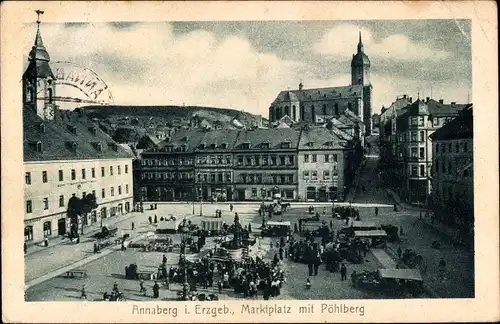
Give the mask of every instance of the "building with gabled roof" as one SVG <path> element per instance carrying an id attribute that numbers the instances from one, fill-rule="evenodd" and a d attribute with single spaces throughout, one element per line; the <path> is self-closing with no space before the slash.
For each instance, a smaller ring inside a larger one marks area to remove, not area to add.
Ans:
<path id="1" fill-rule="evenodd" d="M 84 227 L 110 217 L 117 216 L 127 213 L 133 209 L 132 154 L 119 145 L 79 109 L 72 111 L 60 110 L 57 105 L 55 93 L 57 89 L 57 82 L 50 68 L 50 57 L 43 43 L 40 30 L 40 20 L 38 23 L 34 46 L 29 54 L 29 64 L 22 77 L 23 97 L 23 146 L 25 179 L 24 194 L 24 235 L 27 245 L 49 238 L 82 232 Z M 94 195 L 99 206 L 89 214 L 70 218 L 67 215 L 68 203 L 71 197 L 85 197 L 91 194 Z"/>
<path id="2" fill-rule="evenodd" d="M 400 109 L 395 119 L 396 129 L 395 136 L 390 140 L 393 150 L 391 155 L 386 155 L 383 166 L 386 181 L 394 186 L 401 198 L 413 203 L 426 204 L 432 191 L 431 182 L 432 152 L 432 144 L 430 138 L 432 134 L 458 116 L 462 110 L 472 104 L 457 104 L 453 102 L 447 105 L 442 101 L 433 100 L 428 97 L 424 100 L 419 98 L 405 107 Z"/>

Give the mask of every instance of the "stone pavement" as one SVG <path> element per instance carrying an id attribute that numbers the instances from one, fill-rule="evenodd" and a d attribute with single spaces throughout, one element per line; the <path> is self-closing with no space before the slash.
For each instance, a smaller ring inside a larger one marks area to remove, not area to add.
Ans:
<path id="1" fill-rule="evenodd" d="M 440 297 L 453 298 L 469 298 L 474 297 L 474 253 L 468 249 L 454 245 L 445 229 L 438 230 L 437 226 L 431 227 L 425 217 L 420 218 L 420 208 L 401 204 L 397 212 L 393 211 L 393 207 L 385 208 L 379 208 L 379 217 L 375 216 L 373 210 L 369 208 L 360 208 L 360 215 L 362 220 L 373 221 L 383 224 L 390 224 L 404 228 L 404 234 L 400 243 L 389 243 L 387 253 L 397 260 L 397 250 L 399 246 L 403 251 L 408 248 L 414 250 L 424 258 L 424 264 L 422 274 L 425 283 Z M 375 158 L 367 158 L 367 165 L 362 176 L 362 180 L 367 188 L 367 192 L 358 192 L 354 202 L 363 202 L 376 200 L 387 203 L 388 196 L 385 190 L 373 190 L 373 179 L 377 179 L 375 169 L 377 163 Z M 443 281 L 438 279 L 438 264 L 442 256 L 446 261 L 447 279 Z M 440 249 L 435 249 L 430 246 L 433 241 L 438 241 L 442 244 Z M 396 195 L 393 202 L 399 200 Z M 368 186 L 371 181 L 371 187 Z"/>

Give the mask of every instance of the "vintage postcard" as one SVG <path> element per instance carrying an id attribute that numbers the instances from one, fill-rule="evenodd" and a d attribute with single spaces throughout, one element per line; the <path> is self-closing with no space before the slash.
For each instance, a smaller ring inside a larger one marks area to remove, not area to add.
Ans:
<path id="1" fill-rule="evenodd" d="M 434 322 L 499 320 L 498 98 L 497 24 L 495 3 L 486 1 L 374 2 L 14 2 L 2 2 L 2 89 L 2 227 L 3 321 L 8 322 L 254 322 Z"/>

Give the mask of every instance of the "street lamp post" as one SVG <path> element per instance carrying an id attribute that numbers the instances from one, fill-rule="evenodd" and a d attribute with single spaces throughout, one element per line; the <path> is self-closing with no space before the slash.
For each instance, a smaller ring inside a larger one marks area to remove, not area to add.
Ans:
<path id="1" fill-rule="evenodd" d="M 203 201 L 202 190 L 201 185 L 199 189 L 200 195 L 200 216 L 203 216 Z"/>
<path id="2" fill-rule="evenodd" d="M 262 212 L 262 226 L 266 225 L 265 224 L 265 209 L 263 207 L 264 207 L 264 203 L 266 191 L 267 190 L 263 187 L 261 190 L 262 201 L 262 208 L 261 206 Z"/>
<path id="3" fill-rule="evenodd" d="M 184 280 L 182 292 L 182 296 L 183 300 L 187 300 L 188 293 L 189 289 L 189 286 L 187 278 L 187 267 L 185 255 L 187 242 L 190 235 L 189 230 L 184 221 L 184 225 L 181 228 L 181 248 L 182 246 L 180 253 L 180 259 L 183 258 L 183 264 Z"/>

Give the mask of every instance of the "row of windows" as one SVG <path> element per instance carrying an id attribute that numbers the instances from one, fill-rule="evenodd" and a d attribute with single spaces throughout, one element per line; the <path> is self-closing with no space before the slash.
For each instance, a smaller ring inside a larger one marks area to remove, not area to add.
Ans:
<path id="1" fill-rule="evenodd" d="M 241 156 L 237 156 L 237 166 L 258 166 L 263 165 L 261 166 L 272 165 L 286 165 L 294 165 L 294 156 L 292 155 L 285 156 L 285 155 L 278 156 L 272 155 L 274 156 L 262 156 L 257 155 L 253 156 L 247 156 L 245 157 Z"/>
<path id="2" fill-rule="evenodd" d="M 270 190 L 262 189 L 261 187 L 260 191 L 258 188 L 252 188 L 251 191 L 251 196 L 253 197 L 257 197 L 257 196 L 261 197 L 265 196 L 266 197 L 272 197 L 273 192 Z M 290 198 L 288 199 L 292 199 L 294 198 L 294 194 L 293 190 L 282 190 L 281 193 L 281 197 L 285 199 Z"/>
<path id="3" fill-rule="evenodd" d="M 308 180 L 317 180 L 318 178 L 318 174 L 319 172 L 315 170 L 311 171 L 308 170 L 304 171 L 303 172 L 303 179 Z M 323 171 L 323 175 L 322 179 L 325 180 L 330 180 L 331 178 L 331 176 L 337 176 L 338 174 L 338 172 L 336 168 L 333 168 L 335 169 L 331 172 L 328 170 Z"/>
<path id="4" fill-rule="evenodd" d="M 294 184 L 294 174 L 273 175 L 251 174 L 243 174 L 238 177 L 241 184 L 242 183 L 249 184 L 256 183 L 279 184 Z"/>
<path id="5" fill-rule="evenodd" d="M 25 184 L 32 184 L 32 172 L 25 172 Z M 42 183 L 47 183 L 49 180 L 48 171 L 42 171 Z M 70 174 L 72 181 L 77 179 L 77 169 L 71 169 Z M 58 181 L 64 181 L 64 170 L 58 170 Z M 87 169 L 83 168 L 81 170 L 81 179 L 84 180 L 87 178 Z M 89 176 L 92 178 L 96 178 L 96 171 L 94 167 L 89 170 L 91 171 Z M 101 166 L 101 177 L 105 177 L 106 173 L 106 168 Z M 109 166 L 109 175 L 112 176 L 114 175 L 114 170 L 113 166 Z M 116 170 L 118 175 L 121 175 L 122 171 L 121 167 L 122 166 L 118 165 Z M 124 165 L 124 172 L 128 175 L 128 165 Z"/>
<path id="6" fill-rule="evenodd" d="M 216 155 L 211 155 L 207 157 L 197 157 L 196 162 L 198 164 L 214 164 L 212 165 L 219 164 L 232 164 L 231 157 L 230 155 L 226 155 L 224 159 L 224 155 L 220 155 L 214 156 Z"/>
<path id="7" fill-rule="evenodd" d="M 409 132 L 409 137 L 411 142 L 424 142 L 425 140 L 425 132 L 423 131 L 419 131 L 421 132 Z M 400 132 L 400 142 L 406 142 L 407 140 L 407 134 L 406 132 L 402 132 L 401 134 Z M 418 138 L 417 136 L 418 133 Z"/>
<path id="8" fill-rule="evenodd" d="M 435 144 L 435 152 L 437 153 L 441 152 L 442 153 L 447 153 L 445 152 L 452 153 L 453 151 L 453 145 L 451 142 L 446 144 L 442 143 L 441 145 L 438 143 Z M 461 143 L 457 142 L 456 142 L 454 146 L 454 151 L 455 153 L 459 153 L 463 152 L 465 153 L 469 151 L 468 142 L 465 141 Z"/>
<path id="9" fill-rule="evenodd" d="M 141 174 L 141 179 L 152 180 L 193 180 L 194 178 L 194 173 L 192 172 L 145 172 Z"/>
<path id="10" fill-rule="evenodd" d="M 461 170 L 457 168 L 454 168 L 454 165 L 452 161 L 448 161 L 447 164 L 445 159 L 440 160 L 436 159 L 434 162 L 434 170 L 436 174 L 447 174 L 457 176 L 468 177 L 472 177 L 472 170 L 470 167 L 466 166 Z"/>
<path id="11" fill-rule="evenodd" d="M 432 123 L 432 126 L 438 126 L 441 124 L 445 124 L 453 119 L 453 117 L 429 117 L 429 122 Z M 420 116 L 418 117 L 411 117 L 410 120 L 410 124 L 413 126 L 424 126 L 425 121 L 425 117 L 424 116 Z"/>
<path id="12" fill-rule="evenodd" d="M 25 207 L 26 213 L 32 213 L 32 212 L 34 208 L 34 202 L 31 200 L 27 200 L 25 204 Z M 59 208 L 62 208 L 66 206 L 66 198 L 64 195 L 60 195 L 58 199 L 58 204 Z M 48 210 L 49 208 L 49 197 L 44 197 L 42 200 L 42 205 L 44 210 Z M 102 187 L 101 194 L 101 198 L 105 198 L 106 194 L 106 189 Z M 118 195 L 122 195 L 122 186 L 120 185 L 117 187 Z M 114 187 L 110 187 L 110 194 L 112 197 L 116 194 L 115 193 Z M 129 186 L 127 183 L 125 186 L 125 194 L 129 194 Z M 86 196 L 88 192 L 83 192 L 82 194 L 82 198 Z M 92 190 L 92 195 L 96 196 L 95 190 Z"/>
<path id="13" fill-rule="evenodd" d="M 144 159 L 141 161 L 141 165 L 144 166 L 178 166 L 176 165 L 183 166 L 192 166 L 193 164 L 193 159 L 183 158 L 173 158 L 171 159 L 164 159 L 160 160 L 154 159 Z"/>
<path id="14" fill-rule="evenodd" d="M 271 109 L 271 120 L 275 116 L 274 120 L 280 119 L 286 115 L 290 117 L 295 120 L 296 118 L 296 106 L 292 104 L 292 111 L 290 112 L 289 106 L 280 107 L 276 107 L 275 109 Z M 304 120 L 305 115 L 304 106 L 300 105 L 300 120 Z M 339 107 L 338 103 L 334 103 L 334 114 L 339 116 Z M 311 104 L 310 109 L 314 121 L 316 112 L 315 106 Z M 323 103 L 322 107 L 322 111 L 321 111 L 323 115 L 327 115 L 327 105 Z M 348 109 L 352 111 L 352 103 L 348 101 Z M 353 94 L 356 95 L 356 92 Z"/>
<path id="15" fill-rule="evenodd" d="M 336 154 L 332 155 L 327 154 L 323 155 L 323 159 L 322 161 L 318 161 L 318 157 L 317 154 L 313 154 L 309 155 L 310 154 L 304 154 L 304 163 L 308 163 L 310 162 L 314 163 L 319 162 L 326 162 L 324 163 L 337 162 L 338 160 L 338 158 Z"/>

